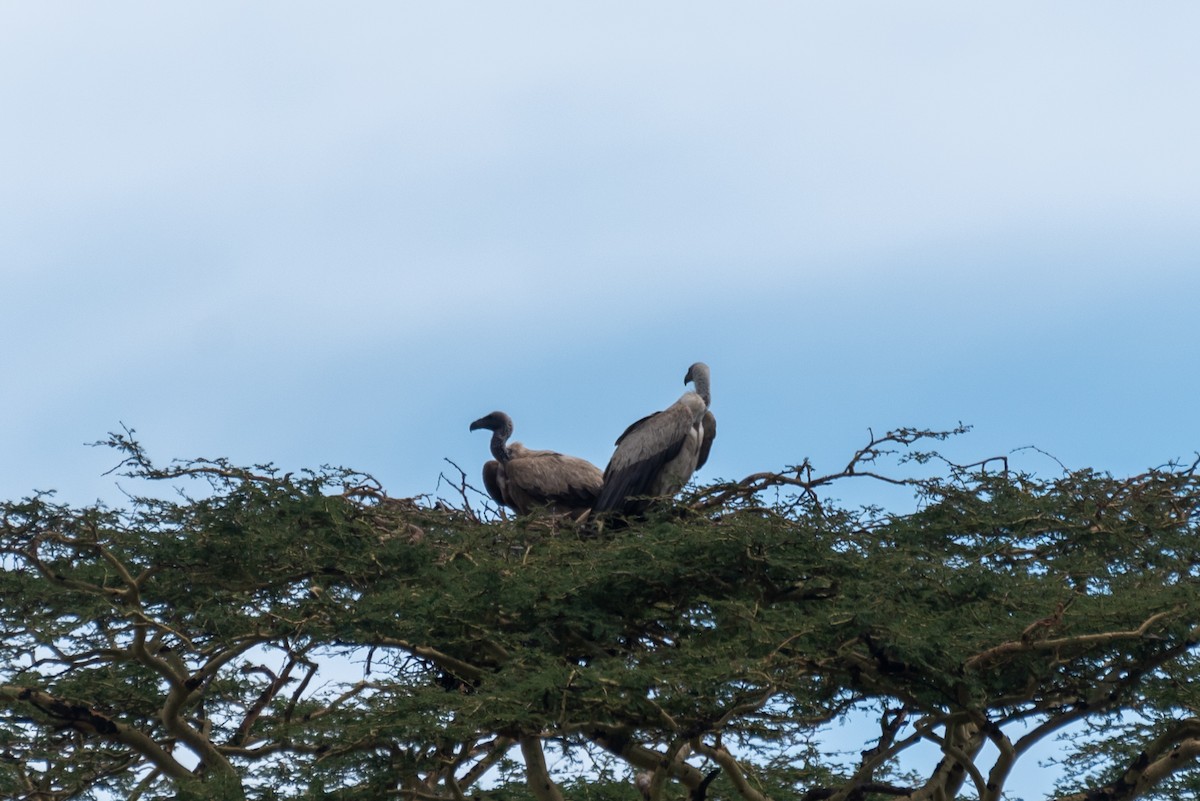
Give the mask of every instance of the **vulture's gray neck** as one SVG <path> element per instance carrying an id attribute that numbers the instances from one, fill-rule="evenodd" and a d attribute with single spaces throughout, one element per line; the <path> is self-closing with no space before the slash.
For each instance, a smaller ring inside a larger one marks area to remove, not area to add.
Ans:
<path id="1" fill-rule="evenodd" d="M 512 455 L 510 450 L 507 445 L 507 441 L 513 432 L 513 426 L 510 419 L 506 419 L 500 427 L 494 430 L 490 443 L 490 449 L 493 456 L 501 463 L 505 463 L 511 460 Z"/>
<path id="2" fill-rule="evenodd" d="M 711 406 L 710 381 L 710 374 L 708 368 L 702 365 L 698 365 L 693 367 L 691 372 L 692 382 L 695 388 L 695 392 L 704 400 L 706 407 Z"/>

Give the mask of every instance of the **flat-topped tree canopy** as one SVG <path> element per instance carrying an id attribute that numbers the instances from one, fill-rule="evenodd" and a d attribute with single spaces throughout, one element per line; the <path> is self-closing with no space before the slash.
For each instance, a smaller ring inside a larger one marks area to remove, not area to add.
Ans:
<path id="1" fill-rule="evenodd" d="M 340 469 L 291 474 L 209 460 L 156 467 L 128 435 L 113 436 L 132 477 L 180 486 L 185 495 L 131 497 L 128 509 L 65 507 L 46 495 L 4 503 L 0 515 L 0 731 L 4 739 L 0 790 L 6 797 L 281 798 L 618 798 L 867 799 L 1001 798 L 1035 745 L 1065 730 L 1077 734 L 1058 745 L 1065 768 L 1055 799 L 1187 797 L 1200 786 L 1198 542 L 1200 483 L 1193 466 L 1169 466 L 1124 479 L 1085 469 L 1045 479 L 1011 470 L 1003 460 L 930 474 L 937 461 L 916 450 L 943 433 L 905 429 L 874 438 L 842 470 L 822 476 L 808 464 L 702 488 L 679 507 L 589 539 L 562 518 L 480 519 L 470 504 L 392 499 L 370 477 Z M 911 488 L 920 505 L 910 514 L 846 508 L 829 500 L 841 481 L 866 475 Z M 825 731 L 850 721 L 863 746 L 839 757 L 821 744 Z M 905 467 L 883 465 L 888 449 L 910 458 Z"/>

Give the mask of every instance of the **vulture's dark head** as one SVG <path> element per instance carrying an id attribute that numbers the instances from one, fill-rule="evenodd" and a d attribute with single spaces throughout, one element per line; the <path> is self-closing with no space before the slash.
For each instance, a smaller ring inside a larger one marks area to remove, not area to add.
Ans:
<path id="1" fill-rule="evenodd" d="M 703 362 L 696 362 L 690 366 L 685 376 L 684 384 L 693 383 L 695 392 L 701 396 L 707 406 L 711 404 L 711 388 L 710 371 L 708 365 Z"/>
<path id="2" fill-rule="evenodd" d="M 500 411 L 495 411 L 487 415 L 476 420 L 470 424 L 470 430 L 473 431 L 481 429 L 486 429 L 495 432 L 500 432 L 511 433 L 513 426 L 511 418 L 505 413 Z"/>

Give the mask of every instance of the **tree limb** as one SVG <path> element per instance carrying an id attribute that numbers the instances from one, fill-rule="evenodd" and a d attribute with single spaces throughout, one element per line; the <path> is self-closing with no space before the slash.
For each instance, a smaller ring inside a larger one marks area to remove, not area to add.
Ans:
<path id="1" fill-rule="evenodd" d="M 565 801 L 560 790 L 551 778 L 547 768 L 540 739 L 534 735 L 522 734 L 519 739 L 520 747 L 526 765 L 527 779 L 528 786 L 537 801 Z"/>
<path id="2" fill-rule="evenodd" d="M 771 801 L 770 797 L 752 786 L 747 779 L 744 771 L 732 754 L 722 746 L 713 747 L 705 744 L 697 737 L 692 742 L 693 746 L 697 752 L 711 759 L 718 764 L 730 779 L 738 793 L 748 801 Z"/>
<path id="3" fill-rule="evenodd" d="M 42 713 L 57 727 L 69 728 L 86 736 L 95 736 L 123 744 L 145 757 L 159 770 L 175 779 L 191 778 L 191 771 L 176 760 L 154 740 L 139 730 L 101 713 L 84 704 L 66 701 L 30 687 L 0 686 L 0 697 L 8 703 L 21 702 L 28 704 Z"/>

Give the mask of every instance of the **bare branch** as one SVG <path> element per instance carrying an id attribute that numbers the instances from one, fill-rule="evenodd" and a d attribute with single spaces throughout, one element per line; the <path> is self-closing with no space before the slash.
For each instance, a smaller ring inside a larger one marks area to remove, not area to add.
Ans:
<path id="1" fill-rule="evenodd" d="M 526 765 L 528 786 L 537 801 L 565 801 L 560 790 L 550 777 L 541 744 L 540 740 L 536 735 L 523 734 L 519 739 L 521 751 Z"/>
<path id="2" fill-rule="evenodd" d="M 722 746 L 713 747 L 705 744 L 698 737 L 692 741 L 693 748 L 699 753 L 715 761 L 730 779 L 741 796 L 748 801 L 770 801 L 770 797 L 752 786 L 748 780 L 742 767 L 729 751 Z"/>
<path id="3" fill-rule="evenodd" d="M 1090 790 L 1061 797 L 1057 801 L 1131 801 L 1145 795 L 1172 775 L 1195 765 L 1200 757 L 1200 719 L 1193 718 L 1178 722 L 1152 741 L 1147 746 L 1130 764 L 1121 776 L 1109 784 Z"/>
<path id="4" fill-rule="evenodd" d="M 1005 642 L 972 657 L 964 663 L 964 670 L 977 670 L 1010 654 L 1027 651 L 1055 651 L 1063 649 L 1078 649 L 1125 639 L 1139 639 L 1146 636 L 1155 624 L 1178 613 L 1178 610 L 1169 610 L 1153 615 L 1142 623 L 1137 629 L 1125 631 L 1105 632 L 1042 640 L 1023 639 L 1016 641 Z M 1025 630 L 1031 633 L 1031 629 Z"/>
<path id="5" fill-rule="evenodd" d="M 33 688 L 0 686 L 0 699 L 11 704 L 21 702 L 29 705 L 48 717 L 58 726 L 71 729 L 86 735 L 98 736 L 130 747 L 154 764 L 159 770 L 175 779 L 191 778 L 191 772 L 155 741 L 144 733 L 84 704 L 63 700 Z"/>

